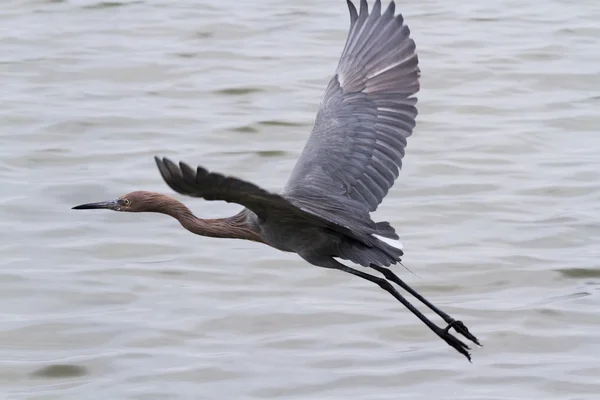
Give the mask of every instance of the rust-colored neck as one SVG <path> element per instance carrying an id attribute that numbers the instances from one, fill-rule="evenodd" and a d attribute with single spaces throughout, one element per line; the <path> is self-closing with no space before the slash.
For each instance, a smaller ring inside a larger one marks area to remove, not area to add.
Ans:
<path id="1" fill-rule="evenodd" d="M 160 200 L 161 205 L 152 211 L 158 212 L 169 215 L 178 220 L 184 228 L 193 233 L 203 236 L 219 238 L 224 238 L 241 239 L 264 243 L 259 234 L 250 228 L 246 222 L 245 216 L 240 213 L 231 217 L 226 218 L 208 219 L 202 219 L 195 216 L 187 206 L 175 199 L 164 195 Z"/>

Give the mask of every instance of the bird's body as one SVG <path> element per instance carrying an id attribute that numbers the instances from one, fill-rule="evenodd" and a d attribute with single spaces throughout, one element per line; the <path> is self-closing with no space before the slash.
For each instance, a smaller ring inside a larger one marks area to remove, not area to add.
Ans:
<path id="1" fill-rule="evenodd" d="M 341 270 L 371 281 L 390 293 L 447 343 L 470 359 L 467 346 L 448 332 L 451 327 L 479 345 L 477 340 L 460 321 L 455 320 L 435 307 L 402 281 L 387 267 L 400 262 L 403 254 L 394 228 L 386 221 L 374 222 L 369 214 L 375 211 L 398 177 L 408 138 L 412 133 L 417 114 L 415 94 L 419 91 L 420 72 L 414 42 L 401 14 L 395 15 L 394 1 L 382 13 L 380 0 L 376 0 L 370 14 L 365 0 L 360 0 L 360 12 L 347 0 L 351 19 L 350 31 L 337 68 L 327 87 L 319 108 L 312 132 L 287 182 L 280 193 L 269 192 L 247 181 L 209 171 L 202 167 L 193 169 L 184 163 L 175 164 L 167 159 L 154 158 L 165 183 L 178 193 L 207 200 L 217 200 L 241 204 L 244 208 L 232 217 L 207 220 L 195 217 L 186 206 L 171 197 L 157 193 L 137 191 L 108 202 L 84 204 L 75 209 L 104 208 L 133 212 L 160 212 L 174 217 L 189 231 L 204 236 L 250 240 L 268 245 L 282 251 L 295 253 L 311 264 L 325 268 Z M 449 324 L 446 329 L 439 328 L 416 309 L 390 284 L 395 282 L 439 315 Z M 346 260 L 377 271 L 384 275 L 384 279 L 344 265 L 338 260 Z"/>
<path id="2" fill-rule="evenodd" d="M 304 258 L 309 257 L 313 254 L 334 254 L 338 245 L 341 241 L 342 237 L 331 232 L 326 232 L 324 228 L 303 225 L 299 227 L 294 219 L 286 220 L 284 216 L 279 224 L 277 221 L 267 221 L 261 222 L 255 215 L 249 214 L 246 221 L 249 225 L 254 227 L 259 234 L 264 240 L 267 245 L 284 252 L 292 252 L 297 254 Z"/>

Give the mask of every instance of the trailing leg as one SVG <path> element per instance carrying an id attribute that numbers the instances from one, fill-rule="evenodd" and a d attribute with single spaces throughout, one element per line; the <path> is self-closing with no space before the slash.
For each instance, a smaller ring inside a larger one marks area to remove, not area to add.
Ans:
<path id="1" fill-rule="evenodd" d="M 445 341 L 449 345 L 462 354 L 470 361 L 469 347 L 461 341 L 448 332 L 448 329 L 442 329 L 432 322 L 399 293 L 390 282 L 385 279 L 371 275 L 347 266 L 331 258 L 317 259 L 319 260 L 309 259 L 305 259 L 309 262 L 315 265 L 327 268 L 340 270 L 367 280 L 376 284 L 389 293 L 407 308 L 439 337 Z"/>
<path id="2" fill-rule="evenodd" d="M 469 332 L 468 328 L 460 321 L 456 320 L 432 304 L 415 290 L 413 289 L 389 269 L 371 264 L 370 267 L 378 271 L 388 280 L 397 284 L 441 317 L 448 325 L 444 331 L 448 331 L 452 328 L 479 346 L 481 345 L 477 338 Z"/>

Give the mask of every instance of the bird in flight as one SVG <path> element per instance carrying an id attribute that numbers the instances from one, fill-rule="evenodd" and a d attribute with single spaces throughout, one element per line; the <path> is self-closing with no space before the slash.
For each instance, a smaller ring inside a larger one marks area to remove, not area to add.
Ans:
<path id="1" fill-rule="evenodd" d="M 279 193 L 270 192 L 242 179 L 209 171 L 199 165 L 195 170 L 182 161 L 177 164 L 166 158 L 155 157 L 159 172 L 168 186 L 178 193 L 211 201 L 224 201 L 244 206 L 240 212 L 231 217 L 210 219 L 197 218 L 182 202 L 163 194 L 144 191 L 135 191 L 113 200 L 79 205 L 72 209 L 107 209 L 124 212 L 150 212 L 166 214 L 178 220 L 185 229 L 201 236 L 250 240 L 267 245 L 282 251 L 295 253 L 309 263 L 324 268 L 343 271 L 374 283 L 389 293 L 406 307 L 440 338 L 470 360 L 469 347 L 451 333 L 451 328 L 479 346 L 479 341 L 461 321 L 456 320 L 432 304 L 398 277 L 389 267 L 400 263 L 404 251 L 394 228 L 386 221 L 374 222 L 369 214 L 375 211 L 398 177 L 408 138 L 412 134 L 417 114 L 415 94 L 420 90 L 420 72 L 415 44 L 401 14 L 396 14 L 393 0 L 383 11 L 380 0 L 376 0 L 370 12 L 366 0 L 361 0 L 358 12 L 352 1 L 347 0 L 350 17 L 350 28 L 339 62 L 322 98 L 313 129 L 285 186 Z M 444 329 L 435 324 L 408 301 L 392 284 L 409 293 L 444 320 L 447 325 Z M 364 268 L 353 268 L 339 261 L 346 260 Z M 378 272 L 382 277 L 367 273 L 365 269 Z"/>

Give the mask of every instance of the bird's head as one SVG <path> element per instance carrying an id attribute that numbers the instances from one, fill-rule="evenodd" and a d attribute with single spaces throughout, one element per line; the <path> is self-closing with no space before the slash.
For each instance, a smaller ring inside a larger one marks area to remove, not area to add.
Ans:
<path id="1" fill-rule="evenodd" d="M 72 207 L 72 209 L 82 210 L 93 209 L 106 209 L 125 212 L 154 212 L 159 211 L 160 207 L 164 205 L 166 196 L 158 193 L 143 191 L 135 191 L 115 199 L 106 201 L 82 204 L 77 206 Z"/>

